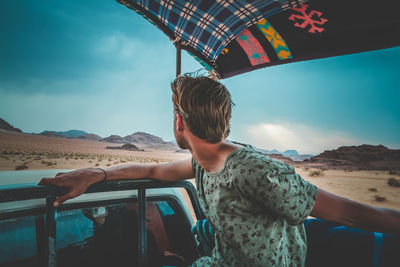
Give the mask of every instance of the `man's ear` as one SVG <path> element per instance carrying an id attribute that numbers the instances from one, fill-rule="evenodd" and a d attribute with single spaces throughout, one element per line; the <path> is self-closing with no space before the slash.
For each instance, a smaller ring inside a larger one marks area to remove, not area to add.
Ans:
<path id="1" fill-rule="evenodd" d="M 184 127 L 184 122 L 182 116 L 180 114 L 176 114 L 176 126 L 178 131 L 182 131 Z"/>

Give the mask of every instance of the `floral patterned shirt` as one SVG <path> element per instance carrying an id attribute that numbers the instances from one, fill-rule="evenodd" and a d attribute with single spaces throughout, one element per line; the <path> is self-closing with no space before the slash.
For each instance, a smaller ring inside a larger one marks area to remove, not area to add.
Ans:
<path id="1" fill-rule="evenodd" d="M 303 222 L 310 213 L 315 203 L 317 188 L 296 174 L 293 167 L 279 161 L 275 160 L 247 145 L 232 152 L 227 158 L 223 169 L 217 172 L 207 172 L 192 158 L 192 165 L 196 179 L 196 183 L 200 204 L 215 233 L 215 247 L 210 257 L 202 257 L 194 262 L 193 266 L 305 266 L 307 244 L 305 230 Z"/>

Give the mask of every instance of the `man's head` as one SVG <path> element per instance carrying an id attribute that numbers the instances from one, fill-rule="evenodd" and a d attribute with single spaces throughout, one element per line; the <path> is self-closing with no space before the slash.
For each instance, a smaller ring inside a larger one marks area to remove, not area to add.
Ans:
<path id="1" fill-rule="evenodd" d="M 230 94 L 224 85 L 210 78 L 202 76 L 198 77 L 192 77 L 189 75 L 178 76 L 171 84 L 173 95 L 172 99 L 174 107 L 174 112 L 182 117 L 185 124 L 193 135 L 211 143 L 217 143 L 223 140 L 228 136 L 230 131 L 229 127 L 229 123 L 231 116 L 231 111 L 232 103 Z"/>

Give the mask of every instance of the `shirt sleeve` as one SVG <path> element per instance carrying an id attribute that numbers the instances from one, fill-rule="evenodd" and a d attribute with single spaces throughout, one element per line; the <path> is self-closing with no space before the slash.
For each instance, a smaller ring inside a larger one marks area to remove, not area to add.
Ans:
<path id="1" fill-rule="evenodd" d="M 247 166 L 245 171 L 241 170 L 242 175 L 235 175 L 236 179 L 237 189 L 241 195 L 255 202 L 265 208 L 266 212 L 271 211 L 279 215 L 284 217 L 289 224 L 294 225 L 302 223 L 311 212 L 316 200 L 317 190 L 316 186 L 302 179 L 295 171 L 293 167 L 284 163 L 272 159 L 268 157 L 268 160 L 251 162 Z"/>

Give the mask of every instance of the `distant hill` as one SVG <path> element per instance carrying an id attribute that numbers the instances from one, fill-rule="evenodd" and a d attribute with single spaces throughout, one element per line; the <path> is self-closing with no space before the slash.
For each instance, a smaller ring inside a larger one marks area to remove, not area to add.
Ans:
<path id="1" fill-rule="evenodd" d="M 290 158 L 294 161 L 303 161 L 312 157 L 316 155 L 308 154 L 300 154 L 298 155 L 293 155 L 288 157 Z"/>
<path id="2" fill-rule="evenodd" d="M 74 138 L 77 137 L 88 134 L 87 132 L 80 130 L 67 130 L 69 131 L 59 132 L 57 133 L 61 135 L 61 136 L 70 137 Z"/>
<path id="3" fill-rule="evenodd" d="M 104 141 L 112 143 L 121 143 L 119 144 L 126 143 L 130 143 L 122 137 L 118 135 L 110 135 L 109 137 L 103 138 L 103 142 Z"/>
<path id="4" fill-rule="evenodd" d="M 54 131 L 47 131 L 47 130 L 42 132 L 38 135 L 43 135 L 49 137 L 63 138 L 65 136 L 61 136 L 61 135 Z"/>
<path id="5" fill-rule="evenodd" d="M 143 149 L 139 149 L 138 147 L 132 144 L 128 143 L 126 144 L 125 144 L 121 146 L 107 146 L 106 149 L 115 149 L 120 150 L 137 151 L 144 151 Z"/>
<path id="6" fill-rule="evenodd" d="M 47 130 L 40 133 L 42 135 L 56 137 L 73 138 L 88 134 L 87 132 L 79 130 L 58 131 L 47 131 Z"/>
<path id="7" fill-rule="evenodd" d="M 104 142 L 120 144 L 134 144 L 142 148 L 151 149 L 170 150 L 175 151 L 179 149 L 176 143 L 172 142 L 166 142 L 160 137 L 143 132 L 136 132 L 130 135 L 123 137 L 119 135 L 111 135 L 105 138 L 103 138 L 96 134 L 90 134 L 84 131 L 79 130 L 59 131 L 47 131 L 47 130 L 40 133 L 42 135 L 50 137 L 63 138 L 75 138 L 92 141 Z"/>
<path id="8" fill-rule="evenodd" d="M 94 134 L 84 134 L 77 137 L 77 138 L 86 140 L 95 141 L 103 141 L 103 138 L 98 135 Z"/>
<path id="9" fill-rule="evenodd" d="M 281 153 L 281 154 L 287 157 L 293 156 L 297 156 L 300 154 L 295 150 L 287 150 Z"/>
<path id="10" fill-rule="evenodd" d="M 14 132 L 18 132 L 22 133 L 22 131 L 18 128 L 16 128 L 11 125 L 7 122 L 1 118 L 0 119 L 0 130 L 10 131 Z"/>
<path id="11" fill-rule="evenodd" d="M 143 132 L 137 132 L 135 133 L 124 137 L 124 138 L 127 142 L 132 143 L 150 144 L 159 143 L 164 143 L 164 141 L 162 138 Z"/>
<path id="12" fill-rule="evenodd" d="M 281 152 L 275 149 L 273 150 L 258 149 L 259 151 L 264 153 L 268 155 L 275 155 L 275 157 L 278 157 L 278 155 L 281 155 L 293 161 L 302 161 L 310 158 L 315 155 L 307 154 L 299 154 L 297 150 L 287 150 L 283 152 Z"/>
<path id="13" fill-rule="evenodd" d="M 329 168 L 363 170 L 400 170 L 400 149 L 394 150 L 381 145 L 376 146 L 372 145 L 364 145 L 366 144 L 358 146 L 344 146 L 334 150 L 328 150 L 305 161 L 308 164 L 319 164 L 327 166 Z"/>

